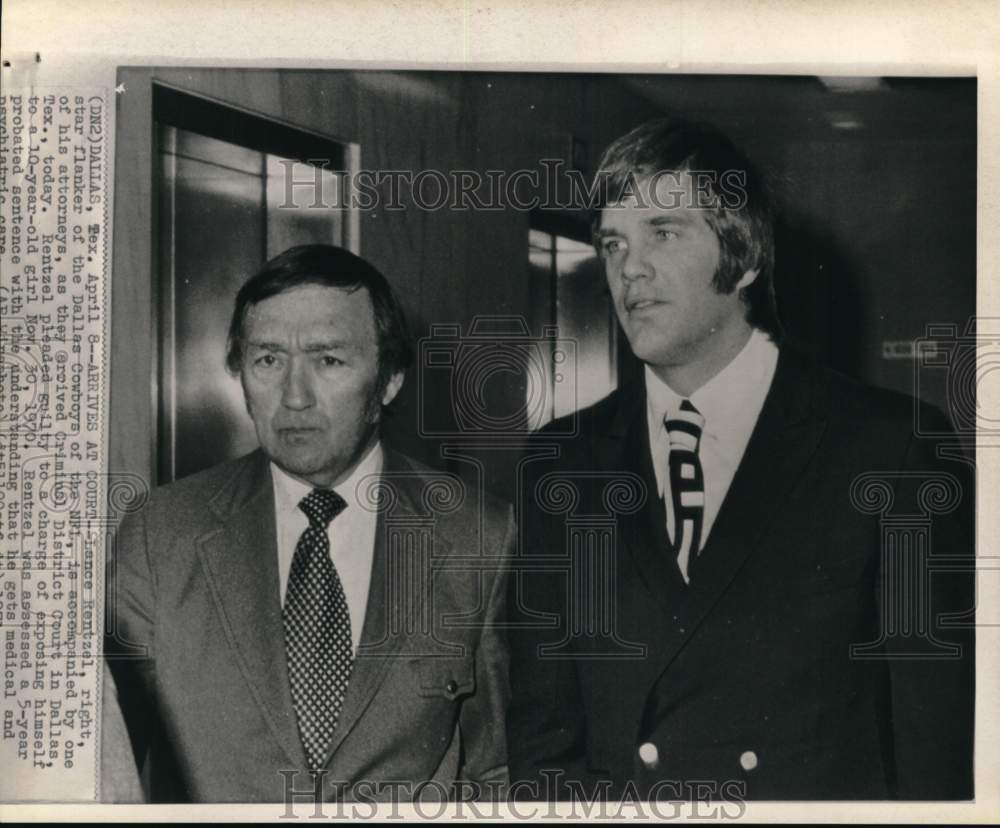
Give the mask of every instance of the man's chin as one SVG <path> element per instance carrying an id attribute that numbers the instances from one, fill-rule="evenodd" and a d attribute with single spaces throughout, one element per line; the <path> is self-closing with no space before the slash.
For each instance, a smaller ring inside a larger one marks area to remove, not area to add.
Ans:
<path id="1" fill-rule="evenodd" d="M 265 452 L 274 463 L 283 471 L 291 476 L 314 485 L 327 485 L 323 482 L 332 463 L 328 458 L 325 462 L 317 458 L 315 450 L 306 445 L 298 447 L 282 444 L 275 451 L 273 447 L 265 447 Z"/>
<path id="2" fill-rule="evenodd" d="M 329 487 L 336 478 L 336 474 L 323 467 L 318 468 L 312 465 L 298 464 L 292 464 L 285 462 L 280 458 L 272 458 L 273 462 L 285 473 L 303 483 L 316 487 Z"/>
<path id="3" fill-rule="evenodd" d="M 629 340 L 631 349 L 634 355 L 643 362 L 652 365 L 672 364 L 676 361 L 677 349 L 672 343 L 665 341 L 661 335 L 649 335 L 640 333 Z"/>

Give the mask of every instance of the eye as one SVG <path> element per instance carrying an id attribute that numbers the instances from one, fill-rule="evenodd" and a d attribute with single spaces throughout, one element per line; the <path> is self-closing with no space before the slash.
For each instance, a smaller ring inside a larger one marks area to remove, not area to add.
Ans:
<path id="1" fill-rule="evenodd" d="M 601 241 L 601 248 L 602 254 L 606 256 L 614 254 L 624 249 L 624 244 L 622 240 L 613 238 L 609 238 Z"/>
<path id="2" fill-rule="evenodd" d="M 334 367 L 344 365 L 344 361 L 332 355 L 323 355 L 320 360 L 322 365 L 325 367 Z"/>
<path id="3" fill-rule="evenodd" d="M 677 233 L 670 229 L 661 227 L 656 229 L 656 238 L 662 240 L 671 240 L 677 237 Z"/>
<path id="4" fill-rule="evenodd" d="M 254 359 L 254 365 L 265 368 L 275 367 L 278 361 L 275 355 L 270 353 L 264 353 Z"/>

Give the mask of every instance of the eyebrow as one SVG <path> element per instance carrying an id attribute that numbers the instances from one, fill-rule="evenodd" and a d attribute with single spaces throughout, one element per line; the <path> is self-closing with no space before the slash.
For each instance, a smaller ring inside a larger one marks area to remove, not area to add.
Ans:
<path id="1" fill-rule="evenodd" d="M 310 353 L 332 350 L 349 350 L 352 344 L 347 341 L 343 340 L 327 340 L 313 343 L 311 343 L 305 346 L 304 351 Z M 260 340 L 249 340 L 248 346 L 271 351 L 283 352 L 287 350 L 284 345 L 272 342 Z"/>
<path id="2" fill-rule="evenodd" d="M 677 215 L 659 215 L 642 220 L 644 225 L 655 227 L 670 225 L 677 225 L 686 226 L 691 224 L 694 219 L 690 216 L 679 214 Z M 607 238 L 605 237 L 622 235 L 621 231 L 614 228 L 609 228 L 601 227 L 594 234 L 597 239 Z"/>
<path id="3" fill-rule="evenodd" d="M 678 225 L 687 225 L 692 223 L 693 219 L 690 215 L 686 215 L 679 213 L 674 215 L 659 215 L 645 220 L 644 223 L 651 226 L 660 226 L 673 224 Z"/>
<path id="4" fill-rule="evenodd" d="M 276 343 L 260 340 L 256 340 L 248 339 L 246 343 L 247 347 L 251 347 L 265 350 L 278 351 L 284 350 L 282 346 Z"/>
<path id="5" fill-rule="evenodd" d="M 306 345 L 304 349 L 307 353 L 311 353 L 332 350 L 349 350 L 353 344 L 345 340 L 324 340 Z"/>

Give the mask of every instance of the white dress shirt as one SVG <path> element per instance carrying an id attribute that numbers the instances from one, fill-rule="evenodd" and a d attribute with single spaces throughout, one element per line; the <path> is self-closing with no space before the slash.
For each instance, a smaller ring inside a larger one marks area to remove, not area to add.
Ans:
<path id="1" fill-rule="evenodd" d="M 665 415 L 677 413 L 683 399 L 688 399 L 705 419 L 698 452 L 705 484 L 705 496 L 700 548 L 704 547 L 735 473 L 741 461 L 773 380 L 778 358 L 778 349 L 768 335 L 755 328 L 745 346 L 728 365 L 688 397 L 682 397 L 655 375 L 647 364 L 645 371 L 649 441 L 659 495 L 663 498 L 667 514 L 667 528 L 672 537 L 673 509 L 669 475 L 669 440 L 664 423 Z"/>
<path id="2" fill-rule="evenodd" d="M 353 649 L 357 651 L 366 611 L 373 561 L 377 513 L 361 505 L 357 491 L 359 482 L 365 477 L 382 472 L 383 455 L 381 444 L 376 444 L 355 468 L 350 477 L 334 489 L 348 505 L 330 524 L 327 531 L 331 557 L 343 586 L 349 612 Z M 292 561 L 299 539 L 310 523 L 298 505 L 313 487 L 290 476 L 271 462 L 275 500 L 280 590 L 281 599 L 284 603 Z"/>

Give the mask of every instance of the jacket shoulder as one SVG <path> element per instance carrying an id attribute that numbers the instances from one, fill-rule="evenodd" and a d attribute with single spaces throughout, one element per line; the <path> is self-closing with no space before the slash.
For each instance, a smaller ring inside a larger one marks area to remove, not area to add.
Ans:
<path id="1" fill-rule="evenodd" d="M 554 419 L 541 428 L 531 434 L 529 439 L 551 439 L 555 437 L 566 439 L 577 437 L 589 438 L 590 435 L 608 430 L 624 408 L 632 408 L 645 399 L 645 391 L 641 382 L 633 382 L 615 390 L 596 402 L 561 417 Z"/>
<path id="2" fill-rule="evenodd" d="M 805 402 L 805 409 L 829 424 L 831 435 L 838 437 L 845 446 L 863 447 L 881 456 L 898 458 L 915 446 L 930 447 L 938 439 L 950 439 L 956 435 L 951 421 L 941 409 L 908 393 L 872 385 L 821 364 L 815 357 L 798 348 L 783 346 L 779 367 L 772 390 L 780 383 L 784 397 L 794 396 L 799 403 Z"/>
<path id="3" fill-rule="evenodd" d="M 502 538 L 506 532 L 511 519 L 512 507 L 507 501 L 484 490 L 475 489 L 467 480 L 455 474 L 432 467 L 399 452 L 392 451 L 387 460 L 390 477 L 393 472 L 402 473 L 417 485 L 410 485 L 412 493 L 417 499 L 416 507 L 432 510 L 439 521 L 442 531 L 454 535 L 464 535 L 477 532 L 481 521 L 487 540 Z"/>
<path id="4" fill-rule="evenodd" d="M 173 482 L 155 488 L 151 493 L 149 507 L 154 513 L 163 511 L 169 514 L 189 514 L 205 511 L 210 501 L 218 494 L 231 488 L 236 481 L 247 478 L 248 473 L 263 471 L 266 467 L 266 460 L 258 449 L 236 459 L 224 462 L 192 474 Z"/>
<path id="5" fill-rule="evenodd" d="M 817 376 L 829 395 L 828 404 L 830 417 L 851 420 L 861 423 L 872 422 L 902 426 L 913 426 L 917 421 L 946 425 L 948 421 L 946 415 L 937 407 L 905 392 L 869 384 L 828 367 L 819 367 L 815 369 Z"/>

